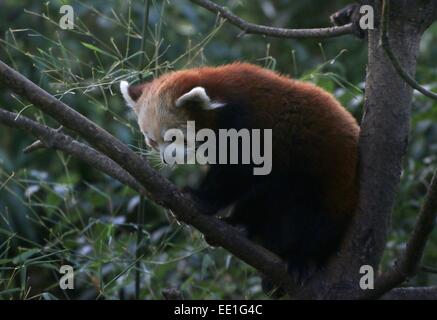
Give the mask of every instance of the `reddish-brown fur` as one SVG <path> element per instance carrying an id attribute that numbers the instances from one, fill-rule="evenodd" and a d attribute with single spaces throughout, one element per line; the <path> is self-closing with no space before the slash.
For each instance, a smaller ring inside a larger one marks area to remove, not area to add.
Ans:
<path id="1" fill-rule="evenodd" d="M 130 97 L 136 101 L 134 108 L 138 116 L 139 124 L 149 144 L 154 147 L 164 144 L 162 131 L 183 126 L 188 121 L 196 121 L 196 129 L 207 128 L 215 130 L 222 128 L 273 129 L 272 151 L 273 155 L 272 173 L 267 177 L 248 176 L 245 168 L 217 165 L 212 165 L 201 185 L 193 194 L 216 209 L 221 209 L 233 203 L 232 215 L 228 222 L 245 226 L 251 239 L 255 239 L 287 261 L 291 273 L 297 272 L 300 278 L 308 270 L 307 266 L 312 263 L 318 266 L 323 265 L 337 248 L 355 209 L 358 193 L 358 178 L 357 174 L 359 126 L 350 113 L 342 107 L 332 95 L 312 84 L 294 80 L 271 71 L 250 64 L 237 63 L 218 67 L 206 67 L 169 73 L 151 82 L 129 88 Z M 226 105 L 220 109 L 206 110 L 194 100 L 181 107 L 176 107 L 176 101 L 196 87 L 203 87 L 210 100 Z M 138 91 L 143 93 L 138 99 Z"/>
<path id="2" fill-rule="evenodd" d="M 333 96 L 322 89 L 309 83 L 294 80 L 276 73 L 250 64 L 235 63 L 218 67 L 206 67 L 169 73 L 155 80 L 146 87 L 144 103 L 150 108 L 160 108 L 164 110 L 150 110 L 150 114 L 155 113 L 167 114 L 169 109 L 174 107 L 174 102 L 181 96 L 197 86 L 203 86 L 212 100 L 227 102 L 231 100 L 237 100 L 251 107 L 252 128 L 273 128 L 273 168 L 292 165 L 304 167 L 296 170 L 309 170 L 322 181 L 324 205 L 328 214 L 342 218 L 353 213 L 357 198 L 357 148 L 359 127 L 352 115 L 341 106 Z M 199 110 L 196 125 L 198 127 L 215 127 L 214 114 Z M 167 103 L 148 103 L 154 96 Z M 146 116 L 144 121 L 151 120 Z"/>

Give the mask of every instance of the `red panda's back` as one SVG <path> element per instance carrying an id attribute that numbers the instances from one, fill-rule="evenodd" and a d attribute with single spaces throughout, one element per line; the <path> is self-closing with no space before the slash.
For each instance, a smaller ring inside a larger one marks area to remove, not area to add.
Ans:
<path id="1" fill-rule="evenodd" d="M 200 83 L 204 84 L 213 99 L 228 101 L 234 99 L 240 100 L 249 105 L 251 114 L 254 119 L 254 128 L 273 128 L 273 152 L 274 166 L 303 166 L 294 170 L 306 170 L 319 180 L 323 191 L 324 206 L 331 215 L 341 217 L 352 214 L 355 208 L 358 192 L 358 179 L 357 175 L 359 126 L 353 116 L 330 94 L 324 90 L 312 84 L 291 79 L 271 71 L 253 65 L 237 63 L 216 68 L 199 68 Z"/>
<path id="2" fill-rule="evenodd" d="M 277 73 L 254 65 L 243 63 L 235 63 L 229 65 L 214 67 L 206 67 L 175 72 L 165 77 L 161 86 L 172 93 L 175 99 L 198 85 L 204 87 L 212 100 L 237 105 L 244 105 L 249 109 L 251 121 L 250 128 L 273 129 L 273 170 L 286 167 L 297 172 L 306 172 L 317 180 L 322 189 L 323 204 L 329 215 L 343 219 L 352 214 L 356 204 L 358 192 L 358 179 L 357 174 L 359 126 L 351 114 L 329 93 L 313 84 L 295 80 Z M 210 118 L 211 126 L 215 120 Z"/>

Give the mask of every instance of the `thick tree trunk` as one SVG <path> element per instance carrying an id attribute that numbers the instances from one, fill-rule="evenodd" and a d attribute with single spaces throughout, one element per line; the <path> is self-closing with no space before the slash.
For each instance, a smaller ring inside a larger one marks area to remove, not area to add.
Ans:
<path id="1" fill-rule="evenodd" d="M 410 123 L 412 90 L 396 71 L 382 48 L 380 40 L 381 34 L 380 21 L 382 5 L 381 1 L 374 1 L 373 6 L 375 10 L 375 29 L 369 31 L 368 42 L 368 61 L 365 96 L 364 115 L 362 122 L 359 148 L 360 158 L 360 199 L 354 224 L 350 231 L 337 266 L 334 277 L 337 287 L 350 288 L 355 292 L 359 292 L 360 267 L 364 265 L 372 265 L 376 275 L 385 247 L 390 218 L 398 185 L 400 181 L 402 162 L 407 146 Z M 392 50 L 406 71 L 411 75 L 415 74 L 417 57 L 422 34 L 434 19 L 436 3 L 432 1 L 399 0 L 391 2 L 389 37 Z M 345 290 L 333 293 L 330 298 L 354 298 Z"/>
<path id="2" fill-rule="evenodd" d="M 407 146 L 412 98 L 412 90 L 398 74 L 387 57 L 380 43 L 380 28 L 369 32 L 368 61 L 365 100 L 365 111 L 361 126 L 361 132 L 359 149 L 360 157 L 360 174 L 361 178 L 360 193 L 360 199 L 354 231 L 354 236 L 347 249 L 351 260 L 349 266 L 350 270 L 357 273 L 361 265 L 366 264 L 373 265 L 376 271 L 385 247 L 388 223 L 401 173 L 403 157 Z M 415 74 L 417 56 L 422 32 L 418 27 L 407 22 L 405 14 L 400 9 L 398 14 L 392 16 L 390 26 L 390 41 L 392 49 L 409 74 Z M 376 15 L 380 16 L 380 10 L 375 10 Z"/>
<path id="3" fill-rule="evenodd" d="M 376 276 L 385 247 L 390 218 L 398 185 L 400 181 L 402 162 L 407 146 L 410 123 L 411 104 L 413 91 L 399 75 L 385 53 L 380 41 L 381 33 L 380 20 L 382 8 L 382 0 L 366 1 L 373 6 L 375 14 L 375 29 L 368 32 L 368 61 L 365 96 L 364 115 L 362 121 L 359 147 L 360 159 L 359 169 L 360 175 L 360 198 L 354 222 L 349 231 L 340 254 L 332 262 L 326 270 L 320 274 L 299 294 L 299 298 L 338 299 L 351 299 L 360 297 L 363 293 L 359 286 L 361 276 L 360 269 L 363 265 L 372 265 Z M 410 76 L 415 74 L 417 57 L 422 34 L 435 18 L 437 1 L 391 0 L 389 34 L 391 49 Z"/>

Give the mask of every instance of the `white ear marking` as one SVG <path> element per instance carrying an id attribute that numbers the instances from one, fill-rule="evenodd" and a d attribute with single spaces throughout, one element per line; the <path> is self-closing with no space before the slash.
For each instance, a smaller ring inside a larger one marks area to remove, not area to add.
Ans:
<path id="1" fill-rule="evenodd" d="M 181 107 L 186 103 L 190 101 L 200 102 L 203 108 L 208 108 L 210 103 L 210 99 L 205 90 L 203 87 L 195 87 L 189 92 L 183 95 L 179 98 L 176 101 L 176 107 Z"/>
<path id="2" fill-rule="evenodd" d="M 125 101 L 129 107 L 133 108 L 135 105 L 136 104 L 134 100 L 130 97 L 128 89 L 129 89 L 129 83 L 126 81 L 121 81 L 120 84 L 120 90 Z"/>
<path id="3" fill-rule="evenodd" d="M 224 103 L 213 101 L 212 102 L 210 98 L 203 87 L 198 86 L 198 87 L 193 88 L 190 92 L 186 93 L 176 100 L 176 107 L 183 107 L 183 105 L 190 101 L 196 102 L 200 103 L 201 107 L 205 110 L 212 110 L 223 107 L 227 104 Z"/>
<path id="4" fill-rule="evenodd" d="M 218 102 L 214 102 L 212 103 L 211 103 L 207 109 L 210 110 L 212 110 L 224 107 L 227 104 L 225 103 Z"/>

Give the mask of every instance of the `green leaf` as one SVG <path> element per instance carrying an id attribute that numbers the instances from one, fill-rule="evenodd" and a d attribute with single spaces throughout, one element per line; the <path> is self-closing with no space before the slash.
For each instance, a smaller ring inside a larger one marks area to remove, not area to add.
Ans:
<path id="1" fill-rule="evenodd" d="M 12 259 L 12 263 L 17 265 L 25 262 L 31 257 L 36 254 L 40 252 L 40 249 L 30 249 L 18 255 Z"/>
<path id="2" fill-rule="evenodd" d="M 115 59 L 119 59 L 117 57 L 89 43 L 83 42 L 81 42 L 82 45 L 87 48 L 93 51 L 110 57 Z"/>

